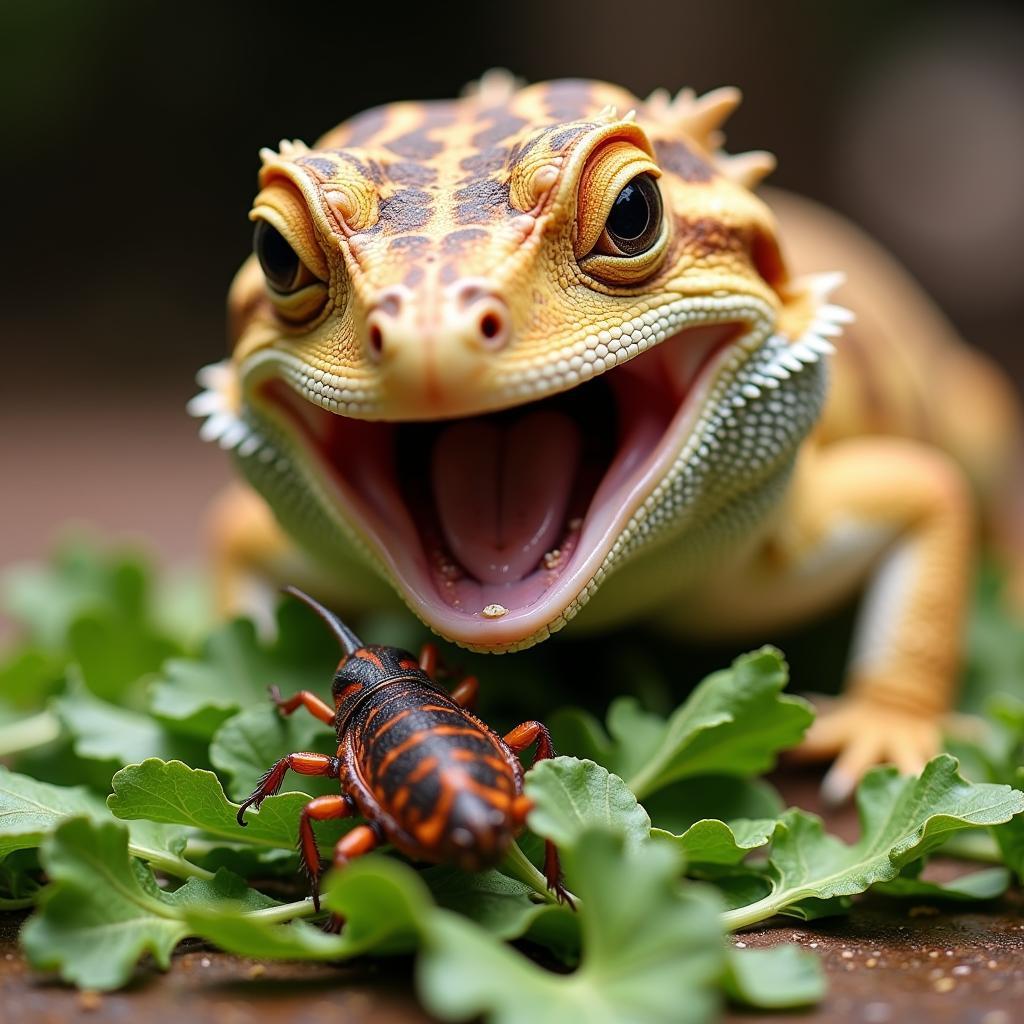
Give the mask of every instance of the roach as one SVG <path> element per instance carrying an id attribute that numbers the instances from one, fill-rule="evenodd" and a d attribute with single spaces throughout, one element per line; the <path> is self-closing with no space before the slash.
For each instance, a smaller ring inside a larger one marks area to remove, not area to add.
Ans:
<path id="1" fill-rule="evenodd" d="M 554 756 L 550 733 L 539 721 L 526 721 L 501 737 L 473 713 L 478 687 L 475 677 L 464 678 L 449 694 L 436 680 L 437 653 L 432 644 L 425 645 L 418 659 L 404 649 L 363 644 L 335 614 L 295 587 L 283 590 L 311 608 L 333 632 L 344 652 L 332 680 L 333 709 L 311 691 L 303 690 L 284 700 L 274 687 L 270 696 L 284 716 L 301 706 L 337 731 L 336 756 L 307 752 L 292 753 L 273 764 L 239 808 L 236 820 L 244 827 L 244 813 L 279 791 L 287 771 L 339 779 L 341 794 L 321 796 L 307 803 L 300 814 L 298 846 L 302 865 L 309 878 L 314 906 L 319 910 L 320 859 L 312 822 L 360 816 L 365 820 L 342 837 L 334 848 L 333 865 L 337 869 L 387 841 L 412 860 L 450 864 L 472 872 L 497 865 L 524 824 L 532 804 L 523 791 L 523 768 L 517 755 L 536 743 L 534 762 Z M 570 900 L 561 882 L 557 850 L 549 840 L 545 847 L 544 877 L 561 902 Z"/>

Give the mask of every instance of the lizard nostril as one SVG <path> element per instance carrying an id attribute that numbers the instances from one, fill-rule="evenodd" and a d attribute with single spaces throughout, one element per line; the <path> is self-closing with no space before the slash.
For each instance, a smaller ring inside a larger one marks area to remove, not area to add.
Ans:
<path id="1" fill-rule="evenodd" d="M 383 348 L 383 332 L 378 324 L 371 324 L 369 331 L 369 344 L 371 352 L 374 356 L 379 357 Z"/>
<path id="2" fill-rule="evenodd" d="M 495 312 L 488 312 L 481 317 L 479 326 L 482 335 L 488 340 L 492 340 L 498 337 L 502 330 L 503 326 L 501 319 Z"/>

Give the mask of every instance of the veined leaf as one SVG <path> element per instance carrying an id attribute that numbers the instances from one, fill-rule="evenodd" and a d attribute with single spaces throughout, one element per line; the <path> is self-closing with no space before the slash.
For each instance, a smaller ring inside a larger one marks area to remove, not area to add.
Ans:
<path id="1" fill-rule="evenodd" d="M 259 642 L 253 623 L 242 618 L 218 629 L 209 636 L 200 658 L 173 658 L 164 665 L 161 676 L 152 687 L 151 712 L 177 730 L 208 740 L 227 719 L 240 710 L 267 703 L 267 687 L 277 684 L 285 694 L 301 689 L 328 690 L 338 655 L 334 638 L 302 608 L 292 602 L 281 605 L 278 614 L 278 633 L 270 645 Z"/>
<path id="2" fill-rule="evenodd" d="M 179 761 L 164 762 L 152 757 L 141 763 L 121 769 L 112 779 L 113 792 L 106 804 L 116 817 L 124 819 L 147 819 L 152 822 L 191 826 L 222 839 L 264 847 L 293 849 L 296 841 L 300 813 L 309 796 L 300 792 L 267 797 L 258 812 L 250 811 L 246 814 L 247 827 L 240 827 L 235 817 L 239 806 L 228 800 L 215 774 L 191 768 Z M 319 838 L 326 843 L 336 840 L 351 823 L 325 822 L 318 828 Z"/>
<path id="3" fill-rule="evenodd" d="M 919 778 L 901 777 L 894 768 L 878 768 L 867 775 L 858 789 L 857 798 L 862 837 L 851 846 L 825 833 L 819 818 L 799 810 L 788 810 L 777 826 L 767 873 L 773 891 L 755 903 L 726 913 L 725 917 L 730 927 L 742 927 L 806 904 L 812 914 L 814 902 L 854 895 L 876 883 L 894 880 L 904 866 L 927 855 L 952 834 L 967 827 L 1002 823 L 1024 810 L 1024 794 L 1002 785 L 969 783 L 958 774 L 956 759 L 943 754 L 930 761 Z"/>
<path id="4" fill-rule="evenodd" d="M 777 753 L 799 742 L 814 716 L 808 704 L 800 698 L 781 694 L 789 676 L 785 663 L 777 650 L 767 647 L 736 659 L 731 668 L 708 676 L 667 720 L 642 710 L 633 698 L 621 698 L 612 703 L 608 716 L 608 733 L 585 712 L 569 711 L 555 717 L 554 724 L 560 748 L 594 760 L 624 779 L 640 801 L 672 782 L 694 776 L 712 774 L 740 776 L 756 775 L 773 767 Z"/>

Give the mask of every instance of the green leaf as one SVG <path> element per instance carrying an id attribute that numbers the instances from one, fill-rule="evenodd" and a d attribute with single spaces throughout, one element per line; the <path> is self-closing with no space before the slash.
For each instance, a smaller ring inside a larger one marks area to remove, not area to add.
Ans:
<path id="1" fill-rule="evenodd" d="M 163 666 L 162 677 L 152 686 L 151 711 L 178 730 L 209 740 L 226 720 L 240 710 L 267 704 L 267 687 L 277 685 L 287 694 L 301 689 L 328 690 L 338 656 L 336 641 L 306 610 L 292 602 L 283 604 L 279 610 L 277 636 L 270 645 L 263 644 L 257 638 L 254 625 L 249 620 L 236 620 L 210 634 L 200 657 L 171 659 Z"/>
<path id="2" fill-rule="evenodd" d="M 192 933 L 207 939 L 226 951 L 245 956 L 306 960 L 339 960 L 366 954 L 382 955 L 411 952 L 419 946 L 424 930 L 428 929 L 434 910 L 427 890 L 416 872 L 405 865 L 382 856 L 370 856 L 348 865 L 344 871 L 329 873 L 324 882 L 322 900 L 325 907 L 346 916 L 346 925 L 341 935 L 328 935 L 299 921 L 284 924 L 276 922 L 277 910 L 258 912 L 242 918 L 228 908 L 220 910 L 199 906 L 185 910 L 184 917 Z"/>
<path id="3" fill-rule="evenodd" d="M 560 846 L 574 845 L 584 831 L 599 827 L 620 833 L 633 845 L 647 842 L 650 832 L 650 819 L 622 780 L 594 762 L 564 756 L 538 762 L 526 775 L 526 792 L 535 805 L 528 818 L 529 828 Z"/>
<path id="4" fill-rule="evenodd" d="M 964 902 L 989 900 L 997 898 L 1005 892 L 1010 882 L 1010 872 L 1005 868 L 998 867 L 970 873 L 945 883 L 930 882 L 915 877 L 899 876 L 893 880 L 875 885 L 873 891 L 890 897 Z"/>
<path id="5" fill-rule="evenodd" d="M 717 904 L 707 892 L 678 884 L 679 861 L 674 851 L 660 844 L 629 845 L 622 836 L 597 829 L 580 832 L 573 847 L 564 851 L 567 870 L 582 900 L 580 913 L 583 943 L 580 967 L 569 976 L 546 972 L 460 917 L 438 910 L 425 936 L 425 947 L 418 964 L 418 987 L 429 1011 L 446 1020 L 465 1020 L 482 1014 L 495 1024 L 556 1024 L 581 1019 L 591 1024 L 626 1024 L 630 1022 L 688 1024 L 711 1020 L 716 1008 L 715 982 L 725 968 Z"/>
<path id="6" fill-rule="evenodd" d="M 241 711 L 227 720 L 215 734 L 209 748 L 210 758 L 215 768 L 230 780 L 227 789 L 234 799 L 243 799 L 252 792 L 269 766 L 288 753 L 307 750 L 333 753 L 337 743 L 334 731 L 304 712 L 284 718 L 269 700 Z M 300 785 L 307 786 L 315 780 L 298 776 L 285 779 L 285 791 Z"/>
<path id="7" fill-rule="evenodd" d="M 752 905 L 727 912 L 725 918 L 730 927 L 742 927 L 791 909 L 802 901 L 830 900 L 862 892 L 874 884 L 894 880 L 904 866 L 925 856 L 956 831 L 972 826 L 1000 824 L 1024 810 L 1024 794 L 1003 785 L 969 783 L 959 775 L 955 759 L 943 754 L 930 761 L 919 778 L 901 777 L 893 767 L 881 768 L 868 773 L 858 789 L 857 798 L 862 837 L 853 846 L 825 833 L 820 818 L 799 810 L 789 810 L 778 823 L 767 872 L 773 888 L 770 894 Z"/>
<path id="8" fill-rule="evenodd" d="M 129 855 L 128 830 L 116 821 L 97 822 L 83 817 L 67 819 L 45 840 L 40 854 L 51 883 L 41 895 L 39 912 L 22 929 L 21 940 L 28 959 L 38 969 L 57 970 L 63 979 L 84 988 L 104 990 L 120 987 L 129 980 L 141 955 L 150 953 L 160 968 L 167 969 L 174 946 L 190 933 L 186 914 L 199 905 L 220 914 L 264 913 L 277 904 L 249 888 L 239 879 L 224 870 L 209 880 L 192 879 L 174 893 L 165 893 L 158 887 L 150 870 Z"/>
<path id="9" fill-rule="evenodd" d="M 77 756 L 91 760 L 116 762 L 120 766 L 154 756 L 168 759 L 181 752 L 181 743 L 171 736 L 151 717 L 96 698 L 84 687 L 73 665 L 67 694 L 53 700 L 53 706 L 63 726 L 71 737 L 73 750 Z"/>
<path id="10" fill-rule="evenodd" d="M 781 693 L 788 679 L 786 664 L 777 650 L 767 647 L 736 659 L 730 669 L 711 674 L 667 720 L 642 710 L 633 698 L 618 698 L 609 709 L 607 735 L 594 718 L 580 711 L 563 712 L 553 720 L 560 748 L 591 758 L 621 777 L 641 800 L 672 782 L 699 775 L 714 774 L 752 776 L 772 768 L 778 751 L 797 745 L 814 716 L 806 701 Z"/>
<path id="11" fill-rule="evenodd" d="M 732 1002 L 749 1007 L 772 1010 L 793 1008 L 814 1005 L 824 998 L 827 986 L 821 963 L 815 955 L 791 943 L 768 948 L 740 950 L 733 948 L 728 951 L 724 987 L 726 994 Z"/>
<path id="12" fill-rule="evenodd" d="M 216 775 L 207 771 L 192 769 L 178 761 L 165 762 L 152 757 L 140 764 L 130 765 L 116 773 L 112 781 L 113 792 L 106 803 L 114 815 L 123 819 L 147 819 L 152 822 L 191 826 L 229 841 L 290 850 L 295 846 L 301 809 L 310 798 L 304 793 L 290 793 L 266 798 L 258 812 L 249 811 L 246 816 L 247 827 L 240 827 L 236 819 L 238 806 L 227 799 Z M 319 838 L 324 842 L 334 842 L 352 823 L 325 822 L 319 828 Z"/>
<path id="13" fill-rule="evenodd" d="M 23 626 L 32 640 L 45 650 L 60 651 L 67 646 L 71 624 L 85 612 L 115 607 L 127 614 L 134 613 L 146 600 L 148 589 L 148 567 L 140 555 L 125 551 L 103 551 L 93 542 L 79 537 L 63 544 L 54 554 L 49 564 L 28 564 L 15 566 L 5 571 L 2 578 L 3 605 L 13 618 Z"/>
<path id="14" fill-rule="evenodd" d="M 713 819 L 705 819 L 695 823 L 680 836 L 657 828 L 652 831 L 652 836 L 673 845 L 685 858 L 687 865 L 735 865 L 740 863 L 750 851 L 765 847 L 772 839 L 778 819 L 738 819 L 728 823 Z"/>
<path id="15" fill-rule="evenodd" d="M 525 937 L 548 949 L 565 962 L 574 963 L 578 957 L 580 942 L 579 916 L 565 905 L 536 902 L 536 892 L 529 886 L 496 870 L 468 873 L 452 868 L 442 866 L 428 869 L 422 876 L 438 905 L 470 919 L 491 935 L 507 941 Z"/>
<path id="16" fill-rule="evenodd" d="M 0 859 L 15 850 L 38 847 L 46 836 L 67 818 L 85 814 L 97 821 L 108 821 L 110 816 L 102 800 L 83 787 L 63 787 L 47 784 L 0 767 Z"/>
<path id="17" fill-rule="evenodd" d="M 715 819 L 728 822 L 738 819 L 778 818 L 785 808 L 777 791 L 765 781 L 718 775 L 696 777 L 670 785 L 647 798 L 644 803 L 654 826 L 679 835 L 698 820 Z"/>
<path id="18" fill-rule="evenodd" d="M 0 768 L 0 859 L 15 850 L 35 848 L 65 820 L 84 815 L 97 822 L 111 822 L 111 815 L 103 801 L 83 787 L 65 787 L 52 785 Z M 148 861 L 157 867 L 179 877 L 200 876 L 206 873 L 181 857 L 185 844 L 185 831 L 149 821 L 132 821 L 129 827 L 132 854 Z"/>
<path id="19" fill-rule="evenodd" d="M 148 886 L 144 887 L 128 855 L 127 829 L 116 823 L 94 823 L 81 817 L 63 822 L 42 846 L 42 861 L 53 883 L 42 895 L 40 912 L 23 927 L 20 940 L 31 964 L 39 969 L 58 970 L 62 978 L 81 987 L 102 990 L 117 988 L 126 983 L 143 953 L 150 953 L 160 968 L 167 969 L 173 947 L 188 933 L 185 926 Z"/>
<path id="20" fill-rule="evenodd" d="M 136 553 L 98 550 L 95 546 L 81 541 L 62 546 L 49 565 L 16 567 L 3 575 L 4 602 L 14 617 L 23 624 L 37 653 L 26 662 L 15 663 L 9 684 L 16 688 L 25 686 L 24 673 L 52 675 L 58 663 L 75 662 L 87 685 L 95 694 L 112 700 L 125 694 L 127 689 L 144 675 L 156 670 L 163 660 L 180 649 L 154 625 L 152 618 L 149 568 Z M 48 666 L 40 657 L 47 654 L 51 657 Z"/>

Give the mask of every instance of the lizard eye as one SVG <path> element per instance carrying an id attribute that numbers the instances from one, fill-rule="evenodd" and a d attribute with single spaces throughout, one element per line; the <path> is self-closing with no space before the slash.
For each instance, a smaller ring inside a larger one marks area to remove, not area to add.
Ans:
<path id="1" fill-rule="evenodd" d="M 309 283 L 314 278 L 295 251 L 280 232 L 267 221 L 259 220 L 256 224 L 253 244 L 255 253 L 268 283 L 277 293 L 289 294 Z"/>
<path id="2" fill-rule="evenodd" d="M 640 285 L 658 271 L 669 248 L 669 229 L 658 179 L 661 172 L 648 152 L 627 140 L 615 139 L 599 147 L 584 167 L 579 184 L 574 249 L 581 269 L 589 276 L 607 285 L 629 287 Z"/>
<path id="3" fill-rule="evenodd" d="M 660 191 L 653 177 L 647 172 L 638 175 L 623 187 L 616 198 L 594 250 L 609 256 L 636 256 L 649 250 L 659 239 L 662 225 L 663 209 Z"/>

